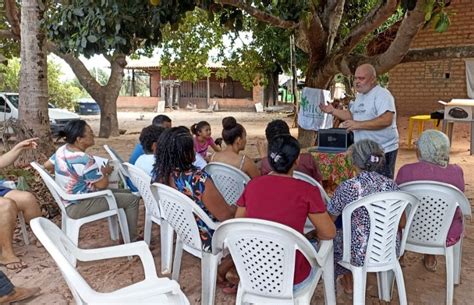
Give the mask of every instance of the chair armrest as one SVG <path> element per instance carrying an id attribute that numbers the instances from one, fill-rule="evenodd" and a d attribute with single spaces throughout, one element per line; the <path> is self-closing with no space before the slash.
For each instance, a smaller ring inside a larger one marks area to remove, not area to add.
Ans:
<path id="1" fill-rule="evenodd" d="M 92 249 L 77 249 L 76 256 L 78 260 L 83 261 L 93 261 L 97 260 L 114 258 L 132 256 L 136 255 L 140 257 L 143 266 L 146 279 L 151 278 L 157 278 L 155 265 L 153 257 L 151 254 L 147 244 L 143 241 L 136 242 L 120 245 L 115 246 Z"/>
<path id="2" fill-rule="evenodd" d="M 118 209 L 115 199 L 111 190 L 100 190 L 102 191 L 90 192 L 92 193 L 72 194 L 65 194 L 63 195 L 63 199 L 70 201 L 83 200 L 92 198 L 105 197 L 109 206 L 109 209 Z"/>
<path id="3" fill-rule="evenodd" d="M 317 252 L 316 258 L 321 265 L 324 265 L 328 257 L 328 254 L 332 252 L 333 250 L 333 240 L 323 240 L 319 241 L 319 249 Z"/>
<path id="4" fill-rule="evenodd" d="M 100 293 L 100 297 L 95 296 L 97 303 L 109 304 L 117 302 L 117 299 L 120 298 L 121 303 L 133 303 L 137 302 L 137 300 L 149 298 L 154 296 L 168 294 L 168 293 L 175 294 L 180 294 L 181 290 L 179 285 L 176 281 L 165 278 L 158 278 L 149 283 L 143 283 L 144 285 L 138 289 L 129 289 L 125 288 L 118 291 L 107 293 Z"/>

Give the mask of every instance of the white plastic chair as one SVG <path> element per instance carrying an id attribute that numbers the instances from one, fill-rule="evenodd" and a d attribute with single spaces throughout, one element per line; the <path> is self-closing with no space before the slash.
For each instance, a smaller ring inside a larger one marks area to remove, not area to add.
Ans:
<path id="1" fill-rule="evenodd" d="M 154 260 L 145 242 L 137 242 L 130 244 L 94 249 L 80 249 L 53 223 L 45 218 L 38 217 L 31 221 L 31 227 L 34 233 L 55 261 L 71 291 L 75 300 L 76 304 L 166 304 L 185 305 L 189 304 L 188 300 L 181 290 L 178 283 L 167 278 L 157 278 Z M 67 257 L 73 255 L 77 260 L 86 261 L 91 261 L 136 255 L 140 257 L 142 263 L 145 276 L 144 280 L 114 291 L 113 292 L 103 293 L 93 290 L 71 263 Z"/>
<path id="2" fill-rule="evenodd" d="M 204 169 L 211 177 L 216 187 L 222 195 L 228 204 L 235 204 L 242 194 L 245 188 L 246 184 L 250 181 L 250 177 L 242 171 L 235 167 L 224 163 L 218 162 L 211 162 L 206 165 Z"/>
<path id="3" fill-rule="evenodd" d="M 23 240 L 26 246 L 30 244 L 26 224 L 23 213 L 22 211 L 19 211 L 17 215 L 20 226 L 23 239 Z M 2 186 L 7 187 L 11 189 L 16 189 L 16 184 L 14 181 L 8 180 L 7 181 L 3 181 L 1 184 Z"/>
<path id="4" fill-rule="evenodd" d="M 85 224 L 108 217 L 110 234 L 112 240 L 117 240 L 119 236 L 118 233 L 117 219 L 125 243 L 130 243 L 130 238 L 126 216 L 124 210 L 118 208 L 113 193 L 109 190 L 104 190 L 90 193 L 80 194 L 67 194 L 62 187 L 60 187 L 44 168 L 36 162 L 30 162 L 31 166 L 38 172 L 54 198 L 62 213 L 62 219 L 61 228 L 74 244 L 78 246 L 79 233 L 80 227 Z M 93 198 L 98 198 L 103 197 L 106 199 L 110 209 L 106 211 L 77 219 L 70 218 L 67 214 L 66 209 L 62 201 L 62 200 L 77 201 Z M 75 258 L 71 257 L 71 262 L 74 267 L 76 263 Z"/>
<path id="5" fill-rule="evenodd" d="M 237 305 L 250 303 L 263 304 L 309 304 L 321 276 L 324 278 L 325 305 L 336 305 L 334 282 L 333 247 L 333 241 L 320 241 L 318 252 L 303 235 L 290 227 L 274 222 L 258 219 L 240 218 L 226 221 L 219 225 L 213 236 L 213 252 L 217 256 L 225 249 L 229 249 L 240 278 L 236 301 Z M 315 276 L 311 283 L 295 292 L 293 290 L 293 284 L 295 264 L 295 254 L 298 249 L 306 258 L 315 272 Z"/>
<path id="6" fill-rule="evenodd" d="M 407 305 L 406 293 L 402 270 L 399 263 L 396 251 L 396 239 L 398 230 L 398 226 L 403 213 L 409 205 L 409 211 L 407 216 L 406 227 L 410 227 L 414 214 L 418 208 L 419 200 L 413 195 L 403 192 L 383 192 L 370 195 L 360 199 L 346 206 L 343 211 L 342 215 L 343 229 L 343 259 L 338 263 L 352 272 L 353 276 L 353 304 L 358 305 L 365 304 L 365 297 L 367 272 L 377 272 L 377 276 L 379 291 L 379 297 L 386 301 L 390 301 L 389 292 L 393 286 L 393 273 L 396 279 L 400 305 Z M 353 212 L 359 208 L 365 208 L 368 212 L 370 219 L 370 230 L 364 265 L 359 267 L 351 264 L 351 220 Z M 404 230 L 400 247 L 400 256 L 403 254 L 408 233 L 408 230 Z"/>
<path id="7" fill-rule="evenodd" d="M 119 169 L 119 175 L 123 185 L 124 185 L 124 188 L 129 189 L 129 187 L 127 183 L 126 178 L 130 178 L 130 176 L 128 172 L 124 167 L 123 165 L 124 161 L 123 160 L 114 149 L 106 144 L 102 145 L 113 161 L 115 161 L 114 165 L 117 165 Z"/>
<path id="8" fill-rule="evenodd" d="M 293 173 L 293 177 L 307 182 L 317 187 L 319 190 L 323 199 L 326 204 L 330 201 L 330 199 L 328 195 L 320 183 L 312 177 L 306 174 L 299 171 L 294 171 Z"/>
<path id="9" fill-rule="evenodd" d="M 152 224 L 154 223 L 160 226 L 161 256 L 161 267 L 162 273 L 170 273 L 171 269 L 173 250 L 173 231 L 167 223 L 162 223 L 161 218 L 161 214 L 159 205 L 152 193 L 150 188 L 151 182 L 151 177 L 141 169 L 136 166 L 126 162 L 123 165 L 129 174 L 132 182 L 137 188 L 144 202 L 145 210 L 144 239 L 147 244 L 150 245 L 152 228 Z"/>
<path id="10" fill-rule="evenodd" d="M 191 199 L 177 190 L 163 184 L 157 183 L 153 183 L 151 187 L 152 192 L 160 206 L 162 218 L 162 223 L 168 223 L 177 234 L 175 250 L 175 254 L 173 262 L 172 279 L 178 281 L 179 279 L 182 255 L 183 249 L 195 256 L 201 258 L 201 268 L 202 290 L 201 304 L 206 305 L 214 303 L 214 296 L 212 292 L 215 291 L 216 280 L 214 270 L 217 272 L 217 263 L 212 254 L 202 250 L 202 244 L 197 224 L 194 215 L 197 215 L 210 229 L 215 230 L 218 224 L 213 222 L 205 212 Z"/>
<path id="11" fill-rule="evenodd" d="M 452 185 L 444 183 L 432 181 L 414 181 L 400 185 L 400 187 L 403 191 L 413 194 L 420 199 L 420 206 L 418 210 L 415 214 L 413 222 L 410 228 L 405 249 L 409 251 L 425 254 L 440 255 L 444 255 L 446 259 L 447 290 L 446 305 L 453 305 L 454 285 L 460 283 L 462 245 L 463 235 L 455 245 L 447 247 L 446 240 L 456 209 L 459 206 L 462 212 L 465 217 L 471 217 L 471 207 L 469 201 L 461 191 Z"/>
<path id="12" fill-rule="evenodd" d="M 330 199 L 326 192 L 320 183 L 310 176 L 304 173 L 298 171 L 294 171 L 293 174 L 293 178 L 305 181 L 318 188 L 320 192 L 322 198 L 325 204 L 327 205 L 330 200 Z M 304 231 L 305 233 L 309 232 L 315 229 L 308 217 L 305 224 Z"/>

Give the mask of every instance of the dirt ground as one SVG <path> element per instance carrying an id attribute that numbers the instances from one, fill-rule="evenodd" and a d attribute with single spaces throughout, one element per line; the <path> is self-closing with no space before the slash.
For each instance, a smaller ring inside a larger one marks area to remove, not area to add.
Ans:
<path id="1" fill-rule="evenodd" d="M 7 273 L 15 285 L 24 286 L 40 286 L 42 291 L 40 296 L 23 304 L 74 304 L 72 296 L 57 267 L 44 248 L 34 243 L 26 247 L 20 240 L 15 243 L 15 250 L 29 266 L 20 272 L 1 270 Z M 434 304 L 445 304 L 446 292 L 446 280 L 444 258 L 439 258 L 438 270 L 435 274 L 424 270 L 421 254 L 407 253 L 405 261 L 407 266 L 403 268 L 409 304 L 423 305 Z M 253 157 L 257 156 L 256 141 L 264 138 L 264 130 L 267 122 L 280 117 L 291 123 L 292 118 L 287 118 L 285 113 L 270 113 L 260 114 L 248 112 L 226 112 L 204 113 L 180 111 L 166 113 L 172 118 L 174 126 L 183 125 L 189 126 L 200 120 L 210 121 L 214 138 L 221 134 L 221 118 L 231 115 L 246 127 L 248 135 L 247 154 Z M 129 261 L 124 258 L 105 261 L 78 264 L 78 269 L 94 289 L 103 292 L 111 291 L 143 279 L 143 271 L 140 263 L 136 260 Z M 96 145 L 89 152 L 100 156 L 108 157 L 102 145 L 107 144 L 116 149 L 121 156 L 126 160 L 137 142 L 140 130 L 151 123 L 155 113 L 119 112 L 120 127 L 127 130 L 126 134 L 119 137 L 108 139 L 96 139 Z M 464 170 L 466 185 L 466 195 L 471 201 L 474 196 L 474 172 L 470 171 L 474 164 L 474 157 L 469 156 L 469 124 L 456 124 L 452 150 L 451 162 L 461 165 Z M 471 304 L 474 294 L 470 281 L 474 279 L 474 267 L 469 259 L 474 256 L 474 226 L 469 220 L 466 224 L 466 236 L 463 244 L 462 283 L 455 288 L 454 305 Z M 180 285 L 192 304 L 200 304 L 200 261 L 185 252 L 181 270 Z M 90 248 L 113 245 L 108 236 L 107 224 L 104 220 L 86 225 L 81 229 L 80 247 Z M 416 159 L 414 150 L 409 150 L 406 143 L 408 118 L 402 117 L 398 119 L 401 145 L 397 162 L 397 168 Z M 387 304 L 378 301 L 375 276 L 369 274 L 367 288 L 367 304 Z M 155 258 L 156 266 L 160 267 L 160 247 L 158 226 L 153 227 L 151 250 Z M 216 295 L 216 304 L 235 304 L 235 297 L 224 295 L 219 289 Z M 339 304 L 352 304 L 351 297 L 338 290 L 337 299 Z M 312 304 L 323 304 L 322 285 L 318 285 Z M 98 115 L 85 117 L 97 134 L 99 121 Z M 141 205 L 139 227 L 143 229 L 143 207 Z M 396 292 L 391 304 L 399 304 Z M 30 239 L 35 239 L 30 231 Z M 291 131 L 296 135 L 296 128 Z"/>

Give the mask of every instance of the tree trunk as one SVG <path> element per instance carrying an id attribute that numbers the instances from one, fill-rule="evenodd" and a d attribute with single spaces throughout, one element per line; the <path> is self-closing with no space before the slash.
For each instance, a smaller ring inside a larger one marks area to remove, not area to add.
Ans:
<path id="1" fill-rule="evenodd" d="M 40 138 L 40 151 L 47 155 L 51 155 L 54 151 L 54 147 L 50 144 L 52 141 L 48 111 L 48 95 L 47 72 L 47 56 L 45 46 L 45 36 L 40 27 L 44 12 L 43 7 L 39 5 L 38 0 L 23 0 L 21 12 L 21 59 L 20 80 L 19 93 L 20 97 L 19 108 L 19 117 L 20 123 L 30 129 L 33 135 Z"/>
<path id="2" fill-rule="evenodd" d="M 103 138 L 107 138 L 111 136 L 118 136 L 119 134 L 117 112 L 117 106 L 116 104 L 117 98 L 111 95 L 105 95 L 105 100 L 97 100 L 101 109 L 99 137 Z"/>
<path id="3" fill-rule="evenodd" d="M 111 136 L 118 136 L 119 132 L 116 103 L 118 98 L 124 74 L 124 69 L 126 65 L 125 55 L 119 54 L 107 58 L 111 65 L 111 74 L 107 85 L 101 86 L 90 73 L 82 62 L 72 54 L 65 54 L 59 51 L 56 45 L 49 43 L 48 45 L 48 49 L 67 62 L 77 77 L 80 83 L 91 96 L 98 104 L 101 110 L 101 115 L 99 137 L 107 138 Z"/>
<path id="4" fill-rule="evenodd" d="M 278 79 L 279 71 L 272 73 L 267 74 L 268 80 L 268 84 L 269 85 L 265 86 L 264 93 L 264 103 L 266 107 L 276 105 L 278 100 Z"/>

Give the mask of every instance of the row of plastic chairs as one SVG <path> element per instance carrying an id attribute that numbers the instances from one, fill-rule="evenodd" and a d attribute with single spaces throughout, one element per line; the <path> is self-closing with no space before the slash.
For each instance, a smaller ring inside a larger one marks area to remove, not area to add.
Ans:
<path id="1" fill-rule="evenodd" d="M 208 266 L 213 265 L 213 257 L 221 255 L 216 253 L 212 256 L 201 251 L 198 231 L 194 220 L 193 213 L 197 214 L 204 220 L 207 216 L 204 212 L 194 205 L 190 199 L 172 188 L 165 189 L 160 196 L 159 185 L 150 186 L 150 177 L 139 169 L 129 164 L 123 164 L 123 171 L 131 178 L 134 184 L 139 187 L 139 190 L 145 202 L 146 209 L 145 234 L 145 239 L 149 244 L 150 238 L 151 226 L 152 221 L 159 224 L 160 228 L 162 247 L 162 270 L 166 272 L 170 271 L 172 253 L 173 237 L 173 231 L 177 231 L 177 239 L 175 256 L 173 268 L 173 279 L 178 279 L 181 259 L 183 249 L 190 253 L 203 259 L 202 277 L 203 283 L 203 294 L 202 298 L 203 304 L 213 304 L 213 294 L 215 290 L 215 281 L 209 279 L 210 274 L 207 272 L 215 270 Z M 379 294 L 382 299 L 390 301 L 391 296 L 391 285 L 394 274 L 397 278 L 397 284 L 403 284 L 397 268 L 393 268 L 395 273 L 388 271 L 381 271 L 378 273 L 379 287 Z M 440 192 L 448 197 L 444 202 L 430 199 L 428 205 L 432 208 L 439 206 L 439 203 L 447 205 L 461 206 L 464 215 L 470 215 L 470 207 L 469 203 L 463 194 L 458 190 L 454 188 L 458 193 L 456 200 L 452 200 L 452 194 L 447 190 L 441 190 Z M 460 266 L 461 241 L 453 248 L 454 266 L 454 277 L 459 284 Z M 416 251 L 420 249 L 418 244 L 416 249 L 412 247 L 410 241 L 413 240 L 420 223 L 416 213 L 415 218 L 414 225 L 410 226 L 410 231 L 405 230 L 406 234 L 410 232 L 407 245 L 408 250 Z M 321 186 L 310 177 L 303 174 L 295 173 L 295 178 L 303 179 L 319 188 L 324 199 L 328 198 Z M 449 277 L 453 272 L 448 271 L 447 305 L 452 303 L 452 288 L 450 292 L 450 282 Z M 355 280 L 353 285 L 362 285 L 363 290 L 356 286 L 354 291 L 365 291 L 365 280 L 363 275 L 362 277 L 363 281 Z M 174 199 L 175 203 L 170 199 L 165 200 L 167 193 L 174 193 Z M 355 297 L 361 305 L 366 296 Z M 187 213 L 179 209 L 184 205 L 189 206 Z M 212 228 L 219 228 L 208 219 L 208 225 Z M 238 177 L 238 181 L 243 181 L 242 185 L 244 188 L 247 181 Z M 437 241 L 439 245 L 444 245 L 442 241 L 446 241 L 441 238 Z M 433 184 L 433 182 L 429 182 L 423 181 L 418 184 Z M 424 198 L 418 192 L 418 196 L 422 198 L 422 207 L 424 204 Z M 399 286 L 399 292 L 405 293 L 403 288 Z M 214 178 L 215 182 L 224 180 L 220 178 Z M 189 219 L 186 222 L 183 215 L 187 215 Z M 447 217 L 439 216 L 437 217 L 451 219 L 448 214 Z M 343 244 L 350 245 L 350 234 L 349 241 Z M 436 254 L 440 254 L 441 250 L 437 250 Z M 427 215 L 426 211 L 419 214 Z M 415 192 L 410 190 L 407 185 L 407 191 Z M 332 300 L 331 296 L 325 300 Z M 402 301 L 403 294 L 399 297 Z M 420 189 L 416 185 L 414 189 Z M 348 262 L 347 257 L 343 261 Z M 447 267 L 453 265 L 447 263 Z M 356 206 L 352 203 L 350 207 Z M 417 209 L 412 209 L 413 213 Z M 193 239 L 191 236 L 198 237 Z M 448 189 L 452 187 L 447 185 Z M 445 254 L 450 251 L 444 251 Z M 187 205 L 183 203 L 187 201 Z M 178 228 L 185 228 L 184 230 Z"/>

